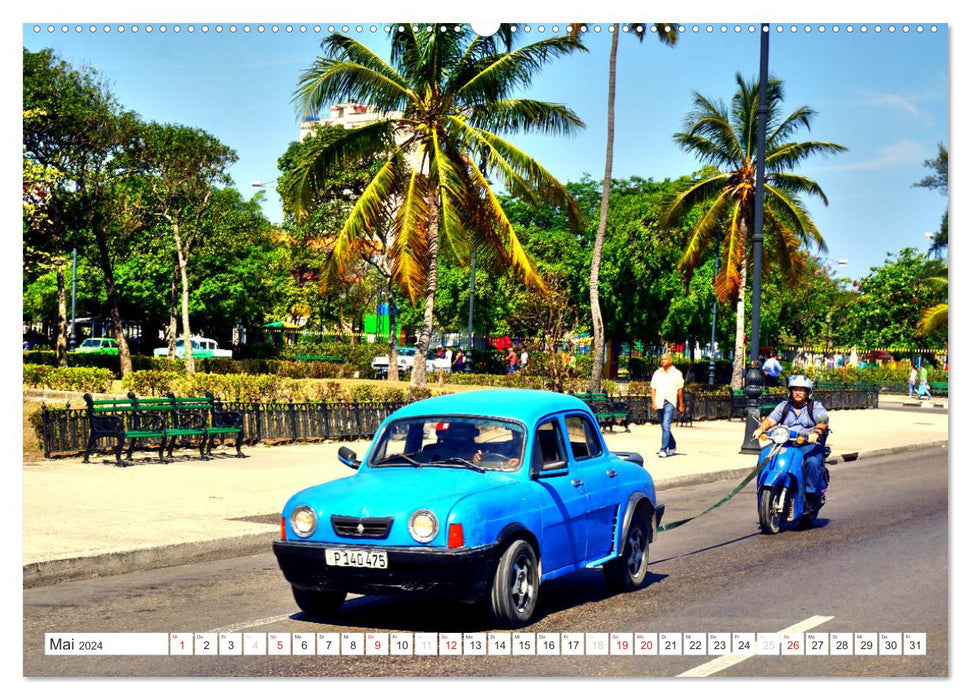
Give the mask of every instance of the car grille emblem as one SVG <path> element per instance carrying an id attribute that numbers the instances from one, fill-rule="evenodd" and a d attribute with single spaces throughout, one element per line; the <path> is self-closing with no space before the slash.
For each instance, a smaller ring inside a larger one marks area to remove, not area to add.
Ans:
<path id="1" fill-rule="evenodd" d="M 363 534 L 365 529 L 363 523 L 359 522 L 356 529 L 359 535 Z"/>

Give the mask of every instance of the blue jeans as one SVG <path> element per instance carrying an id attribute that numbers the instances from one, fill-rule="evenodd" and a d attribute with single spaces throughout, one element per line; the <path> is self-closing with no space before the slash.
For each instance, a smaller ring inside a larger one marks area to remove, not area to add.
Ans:
<path id="1" fill-rule="evenodd" d="M 909 382 L 908 395 L 908 397 L 912 397 L 915 391 L 915 386 L 914 382 Z"/>
<path id="2" fill-rule="evenodd" d="M 676 451 L 676 441 L 671 431 L 671 425 L 675 411 L 675 406 L 668 401 L 665 401 L 663 408 L 659 410 L 662 430 L 661 446 L 660 450 L 667 450 Z"/>
<path id="3" fill-rule="evenodd" d="M 808 492 L 820 492 L 822 488 L 820 482 L 825 454 L 825 448 L 821 443 L 803 445 L 799 448 L 803 454 L 803 471 L 805 487 Z"/>

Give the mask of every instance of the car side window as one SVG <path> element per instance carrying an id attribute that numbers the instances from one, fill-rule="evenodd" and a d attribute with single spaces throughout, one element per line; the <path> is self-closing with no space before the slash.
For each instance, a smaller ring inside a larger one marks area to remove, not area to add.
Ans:
<path id="1" fill-rule="evenodd" d="M 536 448 L 535 455 L 539 465 L 540 472 L 562 470 L 566 465 L 565 455 L 561 433 L 558 421 L 550 420 L 537 427 L 536 434 Z"/>
<path id="2" fill-rule="evenodd" d="M 587 417 L 581 414 L 567 416 L 565 420 L 570 447 L 575 461 L 587 458 L 600 456 L 602 452 L 601 446 L 595 430 Z"/>

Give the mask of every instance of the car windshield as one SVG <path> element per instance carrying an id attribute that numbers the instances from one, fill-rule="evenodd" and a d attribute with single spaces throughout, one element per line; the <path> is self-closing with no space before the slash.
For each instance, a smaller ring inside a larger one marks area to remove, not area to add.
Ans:
<path id="1" fill-rule="evenodd" d="M 433 416 L 397 420 L 389 424 L 382 433 L 370 457 L 369 464 L 374 467 L 408 466 L 415 467 L 431 466 L 465 468 L 480 470 L 516 471 L 522 464 L 526 430 L 523 425 L 510 421 L 464 416 Z"/>
<path id="2" fill-rule="evenodd" d="M 80 347 L 90 348 L 94 348 L 101 347 L 101 340 L 88 339 L 83 342 Z"/>
<path id="3" fill-rule="evenodd" d="M 176 347 L 179 348 L 184 347 L 184 339 L 178 339 L 176 342 Z M 192 349 L 200 349 L 199 341 L 192 340 Z"/>
<path id="4" fill-rule="evenodd" d="M 415 348 L 398 348 L 398 356 L 414 356 L 416 351 Z"/>

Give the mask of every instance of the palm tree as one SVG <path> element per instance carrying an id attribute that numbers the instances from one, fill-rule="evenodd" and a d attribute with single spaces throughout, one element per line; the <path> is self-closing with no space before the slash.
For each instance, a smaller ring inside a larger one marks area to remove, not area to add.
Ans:
<path id="1" fill-rule="evenodd" d="M 666 225 L 692 218 L 685 249 L 677 267 L 689 277 L 712 245 L 718 225 L 723 231 L 722 258 L 714 289 L 721 303 L 736 301 L 736 338 L 732 388 L 740 388 L 745 354 L 744 298 L 754 216 L 757 135 L 758 81 L 748 82 L 736 73 L 737 88 L 730 109 L 695 92 L 692 110 L 685 121 L 685 131 L 674 135 L 675 141 L 684 149 L 717 169 L 706 172 L 674 198 L 661 219 Z M 843 152 L 847 148 L 831 142 L 815 141 L 792 142 L 789 138 L 801 127 L 810 128 L 815 111 L 803 105 L 782 119 L 783 86 L 780 80 L 771 77 L 767 86 L 768 105 L 765 152 L 764 229 L 765 236 L 763 266 L 778 265 L 790 283 L 795 284 L 803 270 L 803 258 L 796 254 L 804 246 L 826 252 L 825 241 L 800 200 L 800 195 L 815 195 L 828 205 L 828 200 L 817 182 L 791 171 L 808 156 Z"/>
<path id="2" fill-rule="evenodd" d="M 943 302 L 926 309 L 922 312 L 922 316 L 918 328 L 918 335 L 925 337 L 930 335 L 935 331 L 942 327 L 946 328 L 948 324 L 948 302 Z M 946 288 L 948 284 L 948 277 L 928 277 L 927 281 L 939 286 Z"/>
<path id="3" fill-rule="evenodd" d="M 591 261 L 590 282 L 589 286 L 593 339 L 593 365 L 589 393 L 600 393 L 603 367 L 604 327 L 599 300 L 599 273 L 606 229 L 613 164 L 614 116 L 617 50 L 621 24 L 612 24 L 611 29 L 611 43 L 608 75 L 607 138 L 604 175 L 598 225 Z M 671 23 L 654 24 L 655 31 L 661 43 L 672 46 L 676 43 L 678 35 Z M 643 42 L 645 25 L 633 24 L 633 35 Z M 581 31 L 583 25 L 573 24 L 570 28 L 575 32 Z"/>
<path id="4" fill-rule="evenodd" d="M 432 329 L 439 254 L 445 249 L 465 264 L 475 243 L 491 247 L 529 287 L 543 290 L 542 281 L 491 186 L 492 177 L 498 179 L 509 194 L 537 204 L 544 201 L 567 207 L 575 221 L 579 210 L 562 185 L 536 161 L 500 135 L 518 130 L 570 135 L 585 125 L 572 111 L 563 105 L 510 96 L 525 88 L 548 60 L 584 48 L 574 36 L 553 37 L 516 49 L 499 47 L 498 39 L 479 36 L 466 26 L 438 24 L 425 27 L 398 25 L 393 33 L 390 64 L 355 39 L 338 34 L 328 37 L 321 44 L 324 53 L 301 77 L 293 99 L 302 114 L 315 114 L 333 102 L 351 99 L 376 107 L 386 117 L 353 130 L 309 154 L 300 165 L 302 174 L 282 196 L 297 212 L 304 211 L 318 182 L 345 165 L 370 157 L 383 163 L 354 206 L 336 240 L 333 255 L 338 268 L 354 260 L 358 241 L 371 235 L 390 214 L 392 241 L 387 251 L 396 283 L 415 303 L 424 294 L 424 315 L 416 346 L 419 360 L 426 355 Z M 416 361 L 411 384 L 425 386 L 425 363 Z"/>

